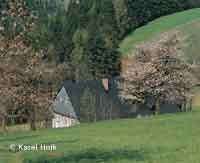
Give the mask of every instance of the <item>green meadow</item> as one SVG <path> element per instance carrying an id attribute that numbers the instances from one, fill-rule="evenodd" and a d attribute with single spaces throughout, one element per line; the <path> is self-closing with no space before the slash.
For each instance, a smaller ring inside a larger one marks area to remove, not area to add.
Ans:
<path id="1" fill-rule="evenodd" d="M 200 108 L 194 108 L 193 112 L 187 113 L 179 113 L 170 115 L 163 115 L 152 118 L 140 119 L 129 119 L 109 121 L 101 122 L 93 124 L 83 124 L 71 128 L 61 129 L 48 129 L 38 130 L 35 132 L 23 132 L 3 134 L 0 135 L 0 163 L 45 163 L 45 159 L 47 163 L 129 163 L 180 163 L 199 163 L 200 157 L 200 138 L 199 140 L 200 130 L 199 126 L 200 120 Z M 28 145 L 43 144 L 55 144 L 57 148 L 56 151 L 10 151 L 9 148 L 10 144 L 24 144 Z"/>

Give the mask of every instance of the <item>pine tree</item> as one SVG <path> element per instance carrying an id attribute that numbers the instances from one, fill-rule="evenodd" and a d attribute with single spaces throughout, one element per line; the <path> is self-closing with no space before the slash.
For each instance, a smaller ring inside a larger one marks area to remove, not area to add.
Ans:
<path id="1" fill-rule="evenodd" d="M 115 48 L 111 47 L 111 48 L 106 46 L 106 43 L 102 36 L 96 34 L 94 37 L 90 38 L 86 48 L 88 52 L 87 57 L 88 55 L 88 63 L 90 70 L 91 73 L 97 78 L 108 78 L 112 76 L 117 74 L 119 69 L 119 60 L 118 53 Z"/>
<path id="2" fill-rule="evenodd" d="M 90 72 L 92 73 L 95 78 L 110 77 L 116 74 L 119 69 L 119 54 L 117 51 L 118 40 L 117 31 L 117 24 L 116 19 L 112 17 L 114 14 L 114 7 L 112 1 L 105 0 L 99 1 L 95 0 L 97 1 L 93 1 L 93 8 L 91 8 L 89 17 L 90 21 L 87 28 L 90 34 L 88 43 L 87 43 L 86 47 L 87 59 L 88 57 L 87 63 L 90 68 Z"/>
<path id="3" fill-rule="evenodd" d="M 121 39 L 129 32 L 131 27 L 130 26 L 130 18 L 128 14 L 128 9 L 127 5 L 126 0 L 114 0 L 113 2 L 115 9 L 115 14 L 117 22 L 118 28 L 120 33 L 119 38 Z"/>

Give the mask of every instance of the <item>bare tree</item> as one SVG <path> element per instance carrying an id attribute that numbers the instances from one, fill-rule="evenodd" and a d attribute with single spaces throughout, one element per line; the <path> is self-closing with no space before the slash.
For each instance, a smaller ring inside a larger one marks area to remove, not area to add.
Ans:
<path id="1" fill-rule="evenodd" d="M 185 99 L 190 98 L 190 91 L 192 87 L 194 82 L 193 77 L 190 71 L 190 66 L 185 63 L 180 57 L 179 40 L 178 36 L 175 32 L 170 35 L 163 34 L 159 41 L 153 41 L 150 43 L 146 43 L 142 44 L 137 47 L 137 53 L 134 59 L 128 66 L 125 71 L 122 72 L 120 81 L 119 82 L 120 95 L 122 99 L 127 101 L 131 103 L 144 102 L 146 96 L 152 96 L 155 100 L 155 104 L 156 114 L 160 114 L 160 106 L 161 102 L 169 102 L 173 103 L 180 104 L 184 103 Z"/>
<path id="2" fill-rule="evenodd" d="M 24 0 L 15 0 L 9 3 L 8 2 L 9 6 L 5 10 L 1 11 L 0 28 L 1 29 L 0 34 L 0 93 L 0 108 L 2 123 L 2 127 L 5 131 L 6 120 L 8 115 L 8 110 L 13 109 L 20 107 L 26 109 L 28 108 L 31 129 L 36 130 L 36 109 L 43 108 L 48 106 L 50 101 L 50 95 L 48 91 L 44 87 L 40 87 L 42 80 L 43 82 L 48 69 L 46 64 L 43 64 L 39 53 L 35 52 L 32 48 L 28 43 L 26 39 L 26 33 L 29 32 L 34 24 L 33 18 L 26 8 Z M 24 24 L 23 25 L 22 31 L 18 32 L 17 20 L 21 20 Z M 7 27 L 3 21 L 7 18 L 13 18 L 11 23 Z"/>
<path id="3" fill-rule="evenodd" d="M 2 97 L 0 102 L 3 103 L 4 111 L 5 115 L 5 108 L 10 109 L 10 107 L 17 108 L 17 106 L 21 106 L 21 108 L 29 108 L 30 119 L 31 129 L 35 129 L 36 113 L 36 108 L 42 108 L 48 106 L 50 95 L 47 90 L 40 86 L 42 81 L 43 81 L 43 77 L 45 69 L 41 69 L 39 58 L 36 64 L 34 56 L 32 50 L 24 45 L 18 45 L 20 41 L 16 41 L 18 46 L 10 48 L 5 49 L 6 56 L 0 57 L 0 72 L 1 76 L 0 85 L 0 92 Z M 19 55 L 15 52 L 19 50 Z M 23 46 L 23 50 L 21 49 Z M 8 45 L 11 46 L 11 44 Z"/>
<path id="4" fill-rule="evenodd" d="M 66 80 L 66 76 L 70 76 L 70 67 L 64 63 L 57 65 L 55 61 L 45 61 L 41 58 L 47 53 L 52 53 L 51 48 L 46 51 L 42 50 L 36 52 L 32 47 L 27 37 L 27 33 L 31 32 L 35 25 L 34 23 L 37 18 L 30 12 L 26 6 L 26 0 L 12 0 L 8 2 L 8 6 L 4 10 L 0 11 L 0 82 L 0 115 L 2 127 L 5 131 L 6 127 L 6 122 L 9 114 L 9 110 L 14 110 L 20 108 L 20 112 L 21 116 L 25 116 L 21 114 L 21 113 L 26 112 L 26 118 L 30 120 L 30 125 L 31 129 L 36 130 L 36 122 L 39 117 L 46 121 L 50 119 L 51 113 L 49 110 L 49 106 L 54 98 L 55 96 L 54 92 L 62 86 L 64 80 Z M 7 23 L 6 19 L 13 20 Z"/>

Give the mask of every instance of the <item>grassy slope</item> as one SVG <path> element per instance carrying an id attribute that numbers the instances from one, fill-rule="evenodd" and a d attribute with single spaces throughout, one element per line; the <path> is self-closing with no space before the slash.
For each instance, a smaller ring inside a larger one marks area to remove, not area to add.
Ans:
<path id="1" fill-rule="evenodd" d="M 154 21 L 153 21 L 146 25 L 140 28 L 139 28 L 124 39 L 120 45 L 120 49 L 119 49 L 122 53 L 124 55 L 129 55 L 129 53 L 133 51 L 135 47 L 135 45 L 141 42 L 149 40 L 153 37 L 163 32 L 165 32 L 174 28 L 178 26 L 183 25 L 190 22 L 195 20 L 200 19 L 200 8 L 196 9 L 194 9 L 178 13 L 160 18 Z"/>
<path id="2" fill-rule="evenodd" d="M 20 163 L 21 158 L 29 158 L 33 159 L 41 155 L 48 155 L 49 159 L 55 157 L 62 157 L 63 153 L 66 157 L 64 163 L 142 163 L 179 163 L 177 162 L 186 163 L 199 163 L 200 159 L 200 138 L 199 140 L 200 130 L 199 126 L 200 118 L 200 112 L 197 108 L 194 112 L 185 114 L 186 113 L 175 115 L 164 115 L 152 119 L 130 120 L 119 120 L 107 122 L 102 122 L 94 124 L 85 124 L 69 129 L 40 130 L 35 132 L 23 132 L 14 134 L 0 135 L 0 163 Z M 27 144 L 46 143 L 53 143 L 57 145 L 57 151 L 52 153 L 32 152 L 23 152 L 13 153 L 8 151 L 8 146 L 13 143 L 23 143 Z"/>

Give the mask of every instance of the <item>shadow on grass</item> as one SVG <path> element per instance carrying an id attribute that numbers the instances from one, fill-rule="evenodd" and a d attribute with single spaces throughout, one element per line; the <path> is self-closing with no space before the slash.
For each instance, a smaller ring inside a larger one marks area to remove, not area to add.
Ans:
<path id="1" fill-rule="evenodd" d="M 120 160 L 139 161 L 144 161 L 144 157 L 145 153 L 143 151 L 133 150 L 122 150 L 124 149 L 118 150 L 106 151 L 95 149 L 90 149 L 88 150 L 83 152 L 67 154 L 65 156 L 61 156 L 56 158 L 48 158 L 48 156 L 37 158 L 39 159 L 33 160 L 24 160 L 24 163 L 107 163 L 119 161 L 120 163 Z"/>
<path id="2" fill-rule="evenodd" d="M 69 141 L 63 140 L 59 140 L 52 142 L 44 142 L 41 144 L 67 144 L 76 143 L 80 140 L 77 139 L 73 139 L 75 140 L 67 140 Z"/>
<path id="3" fill-rule="evenodd" d="M 19 136 L 11 138 L 6 138 L 0 139 L 0 142 L 4 142 L 13 141 L 22 140 L 31 138 L 35 138 L 39 136 L 40 135 L 30 135 L 28 136 Z"/>

